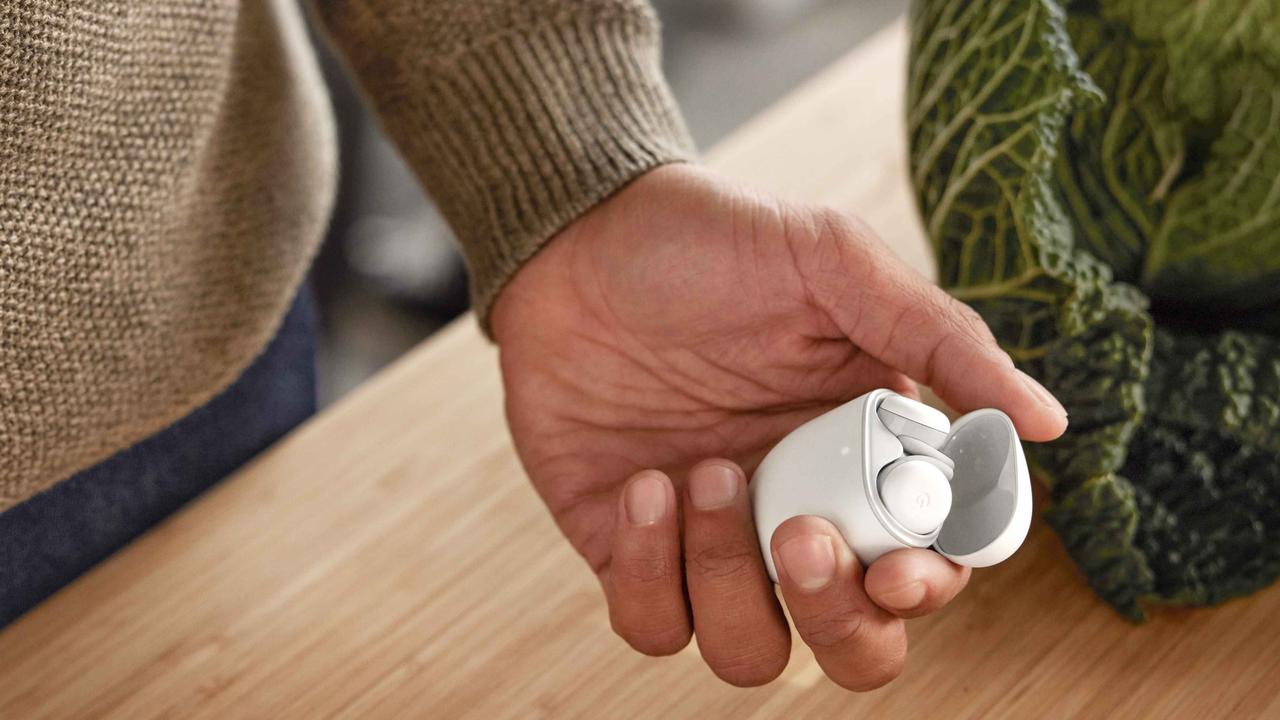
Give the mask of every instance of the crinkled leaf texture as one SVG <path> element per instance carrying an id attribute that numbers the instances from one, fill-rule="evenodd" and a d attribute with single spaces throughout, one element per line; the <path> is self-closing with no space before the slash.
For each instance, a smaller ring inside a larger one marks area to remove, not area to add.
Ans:
<path id="1" fill-rule="evenodd" d="M 1054 0 L 919 0 L 913 5 L 908 110 L 912 178 L 944 286 L 981 312 L 1011 357 L 1063 399 L 1072 420 L 1066 436 L 1027 451 L 1054 500 L 1046 516 L 1098 594 L 1126 616 L 1140 620 L 1149 604 L 1207 605 L 1256 590 L 1280 576 L 1280 152 L 1280 0 L 1058 2 Z"/>

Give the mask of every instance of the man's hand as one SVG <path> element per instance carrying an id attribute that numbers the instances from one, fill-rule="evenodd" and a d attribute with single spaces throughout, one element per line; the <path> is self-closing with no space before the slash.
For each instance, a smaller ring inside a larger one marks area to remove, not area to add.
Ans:
<path id="1" fill-rule="evenodd" d="M 977 315 L 902 264 L 863 224 L 829 209 L 786 204 L 733 186 L 706 170 L 681 164 L 651 171 L 565 229 L 518 273 L 496 302 L 491 319 L 500 350 L 510 428 L 523 465 L 563 531 L 601 579 L 615 631 L 640 652 L 659 656 L 681 650 L 696 630 L 702 655 L 715 674 L 734 685 L 762 685 L 779 675 L 788 660 L 791 636 L 759 554 L 746 485 L 747 474 L 777 439 L 810 418 L 879 386 L 913 396 L 917 380 L 959 411 L 992 406 L 1006 411 L 1026 440 L 1051 440 L 1066 428 L 1066 414 L 1048 392 L 1016 369 Z M 907 650 L 903 619 L 928 614 L 944 605 L 964 587 L 970 573 L 928 550 L 894 551 L 864 570 L 835 527 L 820 518 L 802 517 L 783 523 L 771 542 L 784 597 L 799 634 L 832 680 L 852 690 L 878 687 L 899 674 Z"/>

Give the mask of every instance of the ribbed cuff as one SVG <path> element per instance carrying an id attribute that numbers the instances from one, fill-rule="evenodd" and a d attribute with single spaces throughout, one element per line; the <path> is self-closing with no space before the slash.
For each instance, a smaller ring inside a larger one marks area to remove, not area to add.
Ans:
<path id="1" fill-rule="evenodd" d="M 388 128 L 461 240 L 471 274 L 473 307 L 483 330 L 489 334 L 488 316 L 495 298 L 519 267 L 559 230 L 643 172 L 663 164 L 693 158 L 693 145 L 660 72 L 660 44 L 657 20 L 647 6 L 631 2 L 599 7 L 601 3 L 583 3 L 579 12 L 555 11 L 522 27 L 508 28 L 439 57 L 425 51 L 419 63 L 372 63 L 362 75 Z M 404 76 L 399 81 L 375 76 L 388 70 Z"/>

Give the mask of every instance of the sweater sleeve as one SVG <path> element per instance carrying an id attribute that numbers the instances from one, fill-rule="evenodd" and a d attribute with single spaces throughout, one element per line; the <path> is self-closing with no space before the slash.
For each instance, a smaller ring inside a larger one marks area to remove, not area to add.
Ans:
<path id="1" fill-rule="evenodd" d="M 471 275 L 473 309 L 487 334 L 490 308 L 505 282 L 555 233 L 641 173 L 660 165 L 693 157 L 693 145 L 659 69 L 660 42 L 657 18 L 645 0 L 318 0 L 321 18 L 369 96 L 386 129 L 459 237 Z"/>

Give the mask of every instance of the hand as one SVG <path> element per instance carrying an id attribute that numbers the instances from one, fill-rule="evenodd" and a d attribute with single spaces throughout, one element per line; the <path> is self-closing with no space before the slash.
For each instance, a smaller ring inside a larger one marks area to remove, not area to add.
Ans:
<path id="1" fill-rule="evenodd" d="M 977 315 L 902 264 L 863 224 L 829 209 L 788 204 L 732 186 L 705 169 L 677 164 L 649 172 L 566 228 L 516 274 L 493 308 L 492 325 L 500 351 L 510 429 L 524 467 L 566 536 L 600 578 L 615 631 L 640 652 L 661 656 L 681 650 L 696 629 L 701 653 L 715 674 L 735 685 L 764 684 L 783 671 L 792 638 L 761 559 L 746 491 L 746 475 L 777 439 L 806 420 L 879 386 L 915 396 L 914 378 L 958 410 L 996 406 L 1010 415 L 1023 438 L 1047 441 L 1065 430 L 1066 414 L 1048 392 L 1016 369 Z M 906 655 L 905 619 L 942 608 L 965 584 L 970 573 L 929 550 L 892 552 L 864 570 L 832 524 L 816 517 L 791 519 L 776 531 L 772 545 L 782 591 L 798 632 L 832 680 L 850 689 L 874 688 L 897 676 Z"/>

